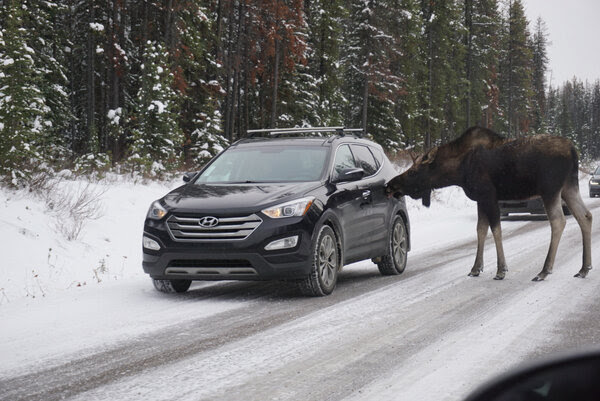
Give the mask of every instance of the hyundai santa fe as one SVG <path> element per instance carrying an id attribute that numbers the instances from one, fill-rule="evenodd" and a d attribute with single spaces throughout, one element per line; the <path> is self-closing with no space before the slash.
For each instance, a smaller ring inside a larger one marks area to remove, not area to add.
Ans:
<path id="1" fill-rule="evenodd" d="M 163 292 L 186 292 L 193 280 L 282 280 L 295 281 L 303 294 L 313 296 L 327 295 L 334 291 L 339 273 L 344 265 L 371 258 L 383 275 L 397 275 L 404 271 L 410 246 L 410 226 L 404 198 L 386 197 L 385 186 L 397 173 L 379 145 L 360 136 L 357 129 L 327 128 L 263 130 L 249 131 L 250 137 L 237 141 L 209 162 L 201 171 L 184 175 L 185 184 L 152 203 L 145 219 L 143 238 L 143 269 L 152 279 L 156 289 Z"/>

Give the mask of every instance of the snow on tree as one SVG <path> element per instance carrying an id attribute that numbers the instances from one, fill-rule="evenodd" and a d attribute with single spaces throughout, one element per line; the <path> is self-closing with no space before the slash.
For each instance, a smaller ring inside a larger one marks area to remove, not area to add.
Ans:
<path id="1" fill-rule="evenodd" d="M 180 157 L 184 142 L 184 138 L 179 125 L 179 113 L 180 107 L 178 94 L 173 87 L 174 75 L 171 71 L 165 45 L 159 42 L 147 41 L 143 57 L 144 61 L 141 67 L 142 72 L 140 86 L 135 102 L 134 125 L 129 163 L 140 168 L 142 172 L 153 176 L 160 175 L 169 169 L 178 166 L 181 162 Z"/>
<path id="2" fill-rule="evenodd" d="M 341 51 L 343 44 L 343 26 L 347 13 L 342 0 L 313 0 L 305 3 L 305 12 L 308 26 L 307 33 L 307 66 L 298 68 L 310 77 L 302 77 L 306 85 L 305 93 L 301 94 L 303 99 L 307 99 L 315 104 L 311 116 L 313 125 L 339 126 L 344 124 L 344 111 L 345 101 L 342 91 L 343 67 L 341 63 Z"/>
<path id="3" fill-rule="evenodd" d="M 346 120 L 355 125 L 363 128 L 386 147 L 397 142 L 401 129 L 399 120 L 395 114 L 395 102 L 402 93 L 402 79 L 394 69 L 393 64 L 400 54 L 398 38 L 390 34 L 391 27 L 387 18 L 392 10 L 391 1 L 383 0 L 356 0 L 351 3 L 350 14 L 345 43 L 343 61 L 345 65 L 346 78 L 344 95 L 348 102 Z"/>
<path id="4" fill-rule="evenodd" d="M 500 128 L 510 136 L 519 136 L 530 131 L 529 127 L 531 123 L 531 101 L 533 96 L 532 83 L 532 70 L 531 66 L 532 58 L 531 48 L 529 44 L 529 35 L 528 22 L 526 18 L 523 4 L 521 0 L 511 0 L 508 6 L 507 17 L 504 22 L 502 37 L 503 38 L 500 71 L 501 75 L 500 86 L 500 104 L 504 114 L 504 125 Z"/>
<path id="5" fill-rule="evenodd" d="M 0 30 L 0 173 L 9 179 L 13 185 L 19 185 L 37 169 L 42 161 L 40 148 L 49 130 L 52 126 L 52 122 L 48 117 L 49 108 L 46 103 L 41 87 L 44 71 L 35 64 L 36 53 L 27 40 L 27 31 L 24 26 L 24 21 L 30 10 L 18 0 L 11 0 L 2 10 L 4 24 Z"/>
<path id="6" fill-rule="evenodd" d="M 533 60 L 532 61 L 532 83 L 534 94 L 533 103 L 532 130 L 536 133 L 546 133 L 545 118 L 544 120 L 546 105 L 546 73 L 549 60 L 547 53 L 548 39 L 547 29 L 543 20 L 539 17 L 536 22 L 533 36 L 531 44 Z"/>

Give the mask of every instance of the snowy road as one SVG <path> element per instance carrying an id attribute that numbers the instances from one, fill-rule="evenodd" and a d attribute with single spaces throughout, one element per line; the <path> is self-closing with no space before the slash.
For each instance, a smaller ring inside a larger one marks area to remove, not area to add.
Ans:
<path id="1" fill-rule="evenodd" d="M 475 247 L 475 208 L 437 223 L 424 212 L 413 219 L 413 247 L 406 272 L 398 277 L 381 277 L 374 265 L 367 261 L 346 267 L 332 296 L 321 298 L 302 298 L 287 284 L 230 282 L 195 284 L 187 295 L 165 296 L 154 291 L 147 279 L 126 280 L 110 287 L 59 293 L 40 303 L 28 303 L 0 309 L 0 321 L 12 323 L 0 331 L 0 400 L 305 400 L 459 400 L 485 380 L 518 363 L 550 352 L 600 343 L 600 314 L 597 307 L 600 296 L 600 271 L 593 270 L 585 280 L 573 278 L 581 263 L 581 235 L 574 218 L 568 217 L 553 275 L 541 284 L 529 281 L 540 271 L 549 243 L 549 225 L 544 219 L 511 219 L 502 221 L 509 272 L 505 281 L 495 281 L 495 252 L 491 239 L 486 244 L 485 272 L 478 278 L 466 277 L 473 263 Z M 593 213 L 593 259 L 597 267 L 600 259 L 600 200 L 584 199 Z"/>

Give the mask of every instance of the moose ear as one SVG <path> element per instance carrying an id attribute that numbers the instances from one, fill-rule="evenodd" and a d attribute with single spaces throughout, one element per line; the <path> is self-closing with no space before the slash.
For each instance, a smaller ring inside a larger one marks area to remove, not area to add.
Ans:
<path id="1" fill-rule="evenodd" d="M 434 161 L 437 154 L 438 148 L 439 147 L 435 147 L 425 154 L 421 162 L 423 164 L 430 164 Z"/>

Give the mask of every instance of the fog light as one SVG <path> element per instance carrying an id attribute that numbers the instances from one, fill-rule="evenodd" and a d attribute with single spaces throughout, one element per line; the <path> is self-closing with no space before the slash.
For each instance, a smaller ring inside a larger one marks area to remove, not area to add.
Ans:
<path id="1" fill-rule="evenodd" d="M 157 251 L 161 248 L 158 242 L 152 239 L 145 236 L 143 236 L 143 246 L 144 248 Z"/>
<path id="2" fill-rule="evenodd" d="M 289 237 L 273 241 L 266 246 L 265 250 L 271 251 L 269 250 L 277 250 L 291 248 L 295 247 L 298 243 L 298 236 L 291 236 L 293 237 Z"/>

